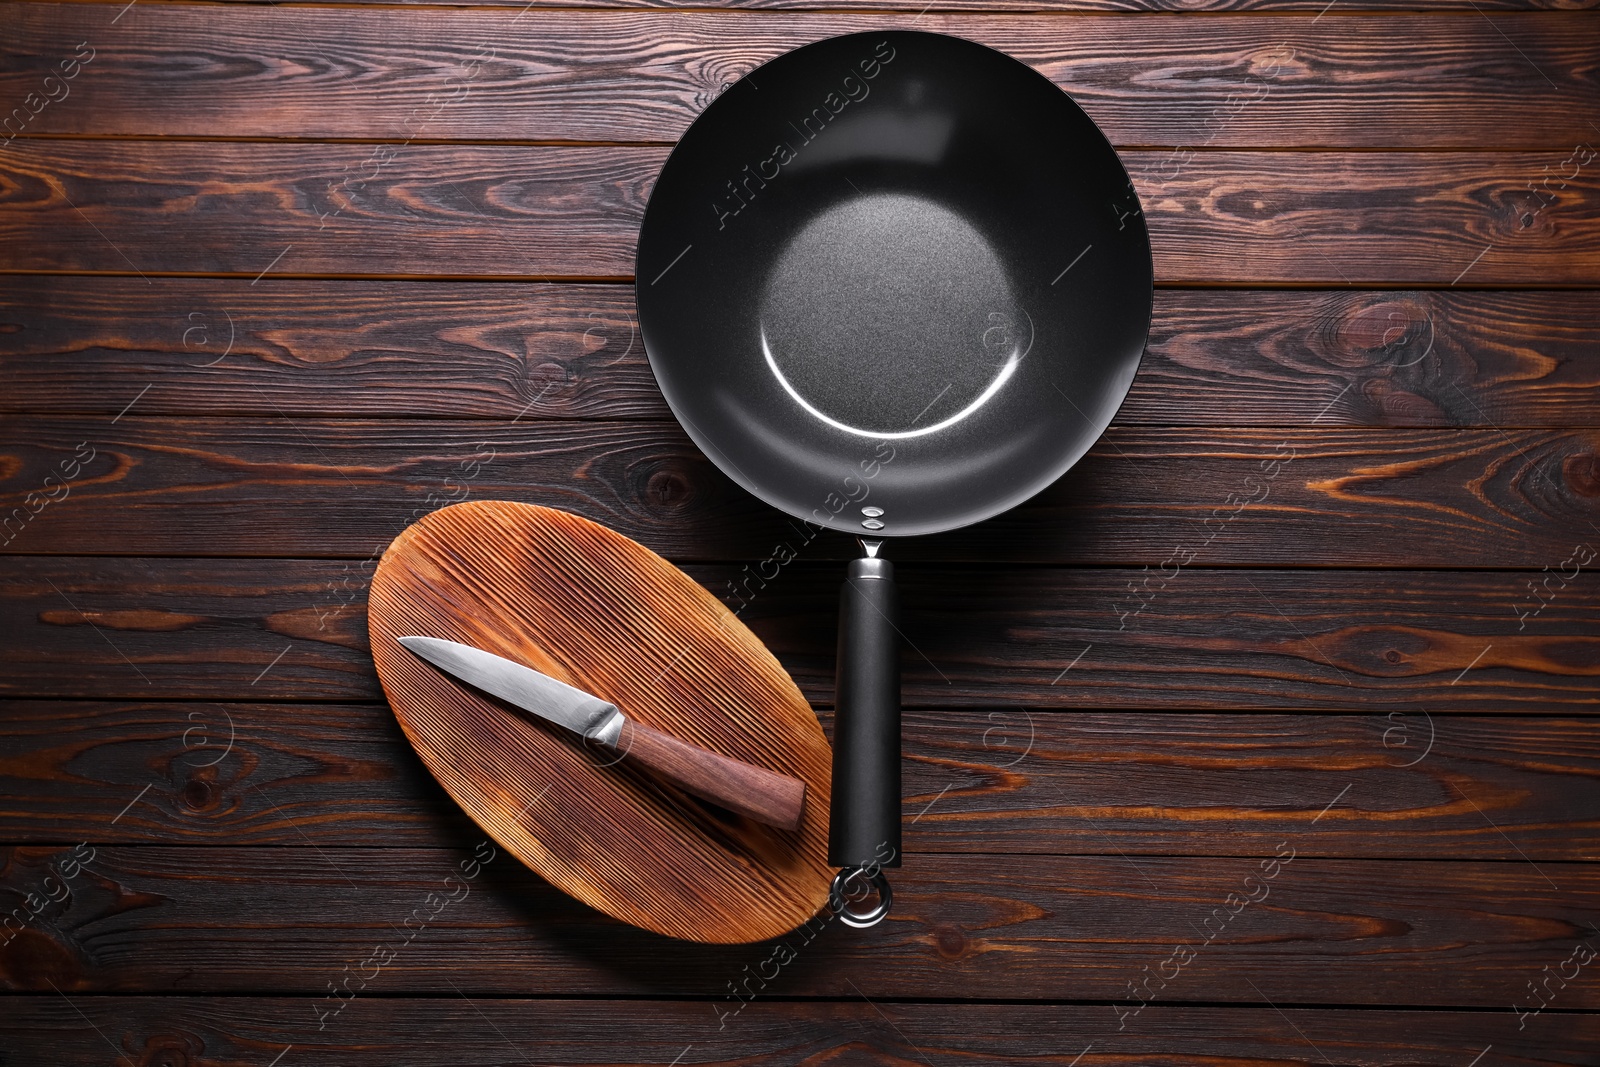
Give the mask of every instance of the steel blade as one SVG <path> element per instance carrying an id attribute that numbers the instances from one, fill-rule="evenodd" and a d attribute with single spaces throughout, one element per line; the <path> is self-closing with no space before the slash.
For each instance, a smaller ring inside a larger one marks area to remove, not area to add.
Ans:
<path id="1" fill-rule="evenodd" d="M 435 666 L 474 687 L 575 732 L 614 747 L 625 717 L 615 705 L 506 658 L 457 642 L 422 636 L 403 636 L 397 639 L 406 647 Z"/>

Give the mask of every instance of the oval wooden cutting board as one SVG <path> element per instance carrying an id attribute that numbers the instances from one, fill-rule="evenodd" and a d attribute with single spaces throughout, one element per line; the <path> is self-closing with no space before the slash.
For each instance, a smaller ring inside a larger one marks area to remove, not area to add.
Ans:
<path id="1" fill-rule="evenodd" d="M 404 531 L 384 553 L 372 582 L 369 612 L 372 651 L 385 693 L 408 738 L 447 792 L 502 846 L 563 891 L 625 922 L 676 938 L 735 944 L 772 938 L 811 918 L 825 902 L 833 870 L 825 863 L 831 765 L 830 748 L 812 709 L 777 660 L 722 603 L 662 557 L 603 526 L 558 510 L 507 502 L 470 502 L 435 511 Z M 413 634 L 460 641 L 520 662 L 614 703 L 631 718 L 711 750 L 800 778 L 809 788 L 799 831 L 779 831 L 704 802 L 564 730 L 456 682 L 397 643 L 398 636 Z"/>

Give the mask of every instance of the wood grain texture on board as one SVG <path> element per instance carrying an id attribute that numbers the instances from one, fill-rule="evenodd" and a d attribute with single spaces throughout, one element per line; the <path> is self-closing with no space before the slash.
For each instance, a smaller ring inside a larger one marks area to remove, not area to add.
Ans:
<path id="1" fill-rule="evenodd" d="M 906 705 L 931 708 L 1018 705 L 1061 708 L 1268 709 L 1592 714 L 1600 705 L 1600 601 L 1593 593 L 1594 572 L 1536 602 L 1526 572 L 1187 569 L 1122 630 L 1116 608 L 1144 572 L 1114 569 L 936 567 L 906 564 L 900 566 Z M 367 650 L 365 566 L 349 561 L 12 557 L 0 559 L 0 631 L 12 635 L 0 696 L 96 699 L 371 700 L 381 695 Z M 772 650 L 815 706 L 831 703 L 839 565 L 795 562 L 744 603 L 731 590 L 744 573 L 732 566 L 686 567 L 694 579 L 721 596 Z"/>
<path id="2" fill-rule="evenodd" d="M 909 855 L 892 877 L 896 906 L 889 920 L 866 931 L 818 921 L 775 941 L 799 947 L 782 974 L 785 995 L 1117 1001 L 1134 1008 L 1127 984 L 1144 978 L 1143 966 L 1170 979 L 1147 990 L 1165 1002 L 1262 1003 L 1261 990 L 1277 1003 L 1483 1007 L 1503 1012 L 1515 1028 L 1511 1004 L 1526 1001 L 1526 983 L 1598 937 L 1585 921 L 1600 904 L 1600 871 L 1592 864 L 1311 858 L 1287 835 L 1256 856 L 1194 857 L 1043 855 Z M 0 986 L 49 993 L 48 978 L 65 993 L 172 992 L 293 992 L 318 997 L 383 945 L 400 958 L 367 983 L 370 992 L 389 995 L 457 989 L 495 995 L 728 996 L 728 982 L 771 956 L 772 947 L 712 945 L 676 940 L 625 926 L 552 888 L 503 853 L 484 864 L 463 894 L 454 882 L 470 849 L 177 847 L 96 845 L 66 900 L 0 950 Z M 18 846 L 5 853 L 7 899 L 61 870 L 74 846 Z M 1556 998 L 1568 1010 L 1600 1007 L 1600 986 L 1571 980 Z M 1180 945 L 1194 955 L 1176 979 L 1159 967 Z M 1307 795 L 1306 806 L 1353 799 Z"/>
<path id="3" fill-rule="evenodd" d="M 0 293 L 1 410 L 13 413 L 119 415 L 137 396 L 137 414 L 198 416 L 671 420 L 638 338 L 632 287 L 617 285 L 280 280 L 105 277 L 14 276 Z M 1426 426 L 1585 427 L 1600 425 L 1600 291 L 1529 292 L 1157 290 L 1150 341 L 1117 425 L 1306 426 Z"/>
<path id="4" fill-rule="evenodd" d="M 434 1067 L 443 1061 L 476 1064 L 607 1065 L 716 1064 L 786 1067 L 799 1063 L 1023 1062 L 1041 1067 L 1121 1067 L 1133 1063 L 1180 1067 L 1215 1067 L 1219 1064 L 1320 1063 L 1318 1051 L 1337 1063 L 1372 1067 L 1464 1067 L 1473 1055 L 1493 1046 L 1492 1067 L 1576 1067 L 1593 1064 L 1592 1049 L 1600 1043 L 1600 1016 L 1543 1012 L 1520 1031 L 1511 1012 L 1271 1007 L 1194 1007 L 1153 1003 L 1118 1028 L 1130 1005 L 950 1004 L 778 1001 L 757 997 L 744 1002 L 468 998 L 363 997 L 323 1031 L 305 997 L 105 996 L 83 1005 L 100 1030 L 130 1055 L 166 1053 L 170 1062 L 258 1063 L 287 1047 L 315 1063 L 327 1058 L 349 1067 Z M 0 1040 L 26 1063 L 104 1063 L 106 1043 L 62 998 L 18 998 L 0 1024 Z M 603 1050 L 596 1047 L 595 1034 L 606 1034 Z"/>
<path id="5" fill-rule="evenodd" d="M 832 751 L 811 708 L 774 657 L 724 605 L 664 559 L 610 530 L 564 512 L 503 502 L 472 502 L 441 509 L 406 529 L 385 552 L 372 579 L 368 620 L 373 656 L 388 699 L 411 744 L 443 787 L 502 847 L 564 891 L 617 919 L 667 936 L 718 943 L 759 942 L 785 933 L 812 919 L 825 904 L 834 871 L 826 862 Z M 448 676 L 397 643 L 407 634 L 455 640 L 513 660 L 620 706 L 631 722 L 732 759 L 801 779 L 808 792 L 798 829 L 780 830 L 705 804 L 640 768 L 644 756 L 610 755 Z"/>
<path id="6" fill-rule="evenodd" d="M 269 274 L 398 277 L 631 278 L 638 222 L 667 148 L 412 144 L 384 166 L 364 166 L 372 145 L 338 144 L 17 139 L 0 154 L 0 237 L 10 248 L 8 271 L 225 274 L 256 280 Z M 1154 151 L 1123 152 L 1151 231 L 1157 283 L 1205 285 L 1593 286 L 1600 283 L 1600 163 L 1562 171 L 1565 150 L 1539 153 L 1491 151 L 1199 152 L 1190 158 Z M 1078 252 L 1063 250 L 1064 267 Z"/>
<path id="7" fill-rule="evenodd" d="M 1353 15 L 1249 15 L 1199 20 L 1135 15 L 679 12 L 440 10 L 369 11 L 287 5 L 230 8 L 224 21 L 202 6 L 142 4 L 109 27 L 119 4 L 12 4 L 10 46 L 0 56 L 0 97 L 20 100 L 67 56 L 92 55 L 61 104 L 44 108 L 24 127 L 27 133 L 249 137 L 672 142 L 723 89 L 760 64 L 812 40 L 874 29 L 920 29 L 966 37 L 1013 55 L 1064 88 L 1118 146 L 1385 148 L 1489 146 L 1564 153 L 1597 135 L 1584 121 L 1600 104 L 1592 73 L 1600 26 L 1585 12 Z"/>
<path id="8" fill-rule="evenodd" d="M 803 539 L 821 555 L 849 559 L 855 548 L 844 536 L 821 537 L 758 501 L 714 468 L 675 423 L 277 419 L 263 420 L 148 418 L 132 413 L 119 418 L 18 416 L 0 426 L 0 533 L 5 553 L 369 557 L 413 520 L 459 499 L 503 499 L 560 508 L 604 524 L 674 560 L 762 560 L 779 542 Z M 1194 565 L 1543 568 L 1600 551 L 1600 430 L 1344 429 L 1112 428 L 1066 476 L 1020 507 L 971 528 L 893 544 L 896 560 L 1160 566 L 1162 573 Z M 846 506 L 841 495 L 816 501 L 818 509 Z"/>
<path id="9" fill-rule="evenodd" d="M 1589 720 L 1540 716 L 1439 716 L 1420 713 L 1314 714 L 1059 711 L 1011 707 L 904 712 L 904 815 L 908 852 L 1232 855 L 1265 850 L 1292 834 L 1302 855 L 1342 858 L 1593 860 L 1600 856 L 1600 743 Z M 0 814 L 0 841 L 40 843 L 338 846 L 471 847 L 483 837 L 416 759 L 390 711 L 382 704 L 0 701 L 0 720 L 10 755 L 0 767 L 0 788 L 11 800 Z M 139 803 L 110 821 L 147 782 Z M 1323 798 L 1349 790 L 1327 813 Z"/>

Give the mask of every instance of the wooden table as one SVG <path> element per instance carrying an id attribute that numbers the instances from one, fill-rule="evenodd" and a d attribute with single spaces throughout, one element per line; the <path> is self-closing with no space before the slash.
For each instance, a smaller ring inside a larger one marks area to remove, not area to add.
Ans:
<path id="1" fill-rule="evenodd" d="M 0 494 L 1 754 L 0 985 L 0 1064 L 1038 1064 L 1596 1064 L 1600 1058 L 1600 744 L 1589 718 L 1600 705 L 1600 17 L 1582 1 L 1452 0 L 1415 13 L 1409 0 L 1074 0 L 870 0 L 842 14 L 823 0 L 749 0 L 737 10 L 670 10 L 619 0 L 404 4 L 93 2 L 0 5 Z M 493 850 L 421 768 L 382 702 L 366 644 L 364 593 L 377 553 L 415 517 L 458 499 L 517 499 L 574 510 L 647 543 L 725 596 L 780 545 L 807 542 L 743 611 L 827 719 L 840 537 L 809 537 L 723 479 L 678 430 L 652 382 L 632 317 L 631 252 L 650 181 L 683 128 L 727 83 L 789 46 L 878 25 L 945 31 L 985 41 L 1035 65 L 1074 95 L 1124 154 L 1153 232 L 1159 290 L 1149 350 L 1132 395 L 1105 440 L 1060 484 L 1014 515 L 897 549 L 906 605 L 906 861 L 890 921 L 732 949 L 665 941 L 587 911 Z"/>

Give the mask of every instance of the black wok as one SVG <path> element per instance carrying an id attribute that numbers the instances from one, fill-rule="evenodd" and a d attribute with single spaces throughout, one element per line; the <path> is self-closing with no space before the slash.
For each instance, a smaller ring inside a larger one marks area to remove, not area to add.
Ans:
<path id="1" fill-rule="evenodd" d="M 757 497 L 801 520 L 858 536 L 867 557 L 851 562 L 841 599 L 830 862 L 842 868 L 837 887 L 860 870 L 876 877 L 883 914 L 889 890 L 879 871 L 900 864 L 899 643 L 892 566 L 877 553 L 883 539 L 934 533 L 976 523 L 1019 504 L 1056 480 L 1088 450 L 1114 416 L 1136 372 L 1151 320 L 1152 266 L 1147 231 L 1127 174 L 1104 136 L 1070 98 L 1031 68 L 987 47 L 937 34 L 897 31 L 847 35 L 804 46 L 763 65 L 721 94 L 689 128 L 665 164 L 647 205 L 637 250 L 637 299 L 644 346 L 665 398 L 688 434 L 721 470 Z"/>

